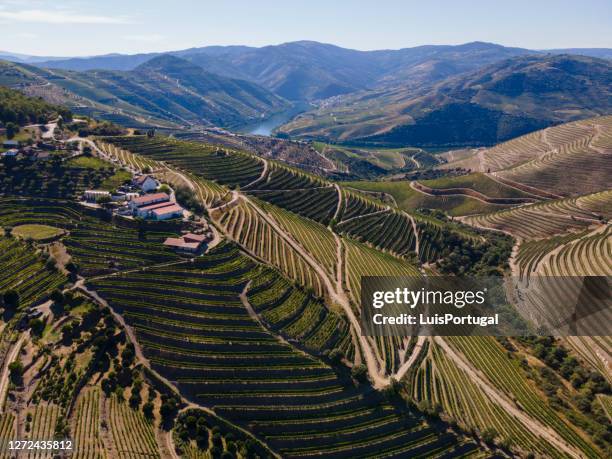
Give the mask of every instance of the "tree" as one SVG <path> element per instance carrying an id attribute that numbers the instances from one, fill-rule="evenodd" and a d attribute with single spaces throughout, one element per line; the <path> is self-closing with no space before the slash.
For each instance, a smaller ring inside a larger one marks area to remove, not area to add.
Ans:
<path id="1" fill-rule="evenodd" d="M 60 306 L 65 304 L 65 299 L 64 295 L 61 290 L 57 289 L 56 289 L 51 293 L 50 298 L 55 304 Z"/>
<path id="2" fill-rule="evenodd" d="M 142 410 L 144 415 L 147 419 L 151 419 L 153 418 L 153 414 L 154 406 L 152 402 L 147 402 L 143 405 Z"/>
<path id="3" fill-rule="evenodd" d="M 344 355 L 341 349 L 334 348 L 329 354 L 329 358 L 331 362 L 336 364 L 340 363 Z"/>
<path id="4" fill-rule="evenodd" d="M 76 274 L 78 270 L 78 266 L 73 262 L 68 262 L 65 266 L 66 270 L 72 274 Z"/>
<path id="5" fill-rule="evenodd" d="M 3 303 L 5 308 L 15 310 L 19 307 L 20 300 L 19 295 L 17 291 L 13 289 L 8 289 L 10 290 L 5 291 L 3 295 Z"/>
<path id="6" fill-rule="evenodd" d="M 20 384 L 21 382 L 24 369 L 22 363 L 18 360 L 17 360 L 9 364 L 10 378 L 12 382 L 16 384 Z"/>
<path id="7" fill-rule="evenodd" d="M 12 122 L 10 122 L 6 124 L 6 135 L 7 139 L 13 139 L 15 136 L 19 131 L 19 126 Z"/>
<path id="8" fill-rule="evenodd" d="M 38 337 L 42 336 L 45 326 L 45 324 L 41 319 L 37 318 L 35 319 L 31 319 L 28 324 L 29 327 L 34 335 Z"/>
<path id="9" fill-rule="evenodd" d="M 489 427 L 482 432 L 481 436 L 484 442 L 489 445 L 493 444 L 495 440 L 498 435 L 498 433 L 495 428 Z"/>

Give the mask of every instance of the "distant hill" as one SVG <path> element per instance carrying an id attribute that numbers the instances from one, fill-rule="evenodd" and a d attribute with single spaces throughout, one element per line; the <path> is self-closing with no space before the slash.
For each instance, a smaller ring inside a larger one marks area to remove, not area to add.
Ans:
<path id="1" fill-rule="evenodd" d="M 605 58 L 612 58 L 612 50 L 607 48 L 552 50 L 532 50 L 508 47 L 490 43 L 476 42 L 453 46 L 449 45 L 429 45 L 393 50 L 360 51 L 312 41 L 298 41 L 256 48 L 247 46 L 211 46 L 191 48 L 167 53 L 189 60 L 210 72 L 255 82 L 285 98 L 292 100 L 315 100 L 400 82 L 413 86 L 436 81 L 518 55 L 549 53 L 555 54 L 566 53 Z M 80 71 L 95 70 L 132 70 L 143 63 L 160 55 L 160 53 L 142 53 L 133 55 L 112 54 L 82 58 L 42 58 L 20 55 L 16 58 L 18 62 L 33 62 L 49 68 Z"/>
<path id="2" fill-rule="evenodd" d="M 179 125 L 215 125 L 227 127 L 241 126 L 286 109 L 290 106 L 288 102 L 254 83 L 215 75 L 181 58 L 163 54 L 130 71 L 88 71 L 84 72 L 44 69 L 23 64 L 0 63 L 0 84 L 22 88 L 31 95 L 39 95 L 57 103 L 63 103 L 89 115 L 92 110 L 97 116 L 130 125 L 132 119 L 143 123 L 164 121 Z"/>
<path id="3" fill-rule="evenodd" d="M 449 78 L 428 88 L 413 89 L 402 85 L 374 91 L 367 91 L 302 116 L 281 128 L 282 132 L 295 136 L 318 138 L 334 141 L 351 141 L 422 146 L 450 146 L 491 144 L 555 124 L 610 113 L 612 109 L 612 62 L 605 60 L 583 56 L 561 55 L 516 56 L 471 73 Z"/>
<path id="4" fill-rule="evenodd" d="M 213 73 L 245 79 L 258 83 L 281 96 L 291 100 L 315 100 L 344 94 L 408 78 L 414 83 L 434 81 L 462 72 L 472 70 L 511 56 L 527 54 L 533 51 L 487 43 L 477 42 L 454 46 L 422 46 L 397 50 L 361 51 L 310 41 L 300 41 L 258 48 L 243 46 L 215 46 L 195 48 L 168 53 L 188 60 Z M 148 54 L 99 56 L 42 62 L 38 65 L 50 68 L 81 71 L 92 70 L 131 70 L 160 54 Z"/>

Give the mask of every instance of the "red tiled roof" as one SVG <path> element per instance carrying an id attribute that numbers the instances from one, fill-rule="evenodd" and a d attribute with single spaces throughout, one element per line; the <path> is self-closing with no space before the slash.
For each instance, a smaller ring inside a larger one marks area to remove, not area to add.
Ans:
<path id="1" fill-rule="evenodd" d="M 182 248 L 195 249 L 199 248 L 199 244 L 197 243 L 192 243 L 184 241 L 182 238 L 167 238 L 164 243 L 165 246 L 177 248 Z"/>
<path id="2" fill-rule="evenodd" d="M 134 202 L 137 206 L 139 205 L 143 205 L 145 204 L 153 201 L 162 199 L 169 200 L 169 196 L 165 193 L 161 192 L 163 193 L 155 193 L 142 196 L 138 198 L 133 199 L 132 202 Z"/>
<path id="3" fill-rule="evenodd" d="M 176 205 L 176 203 L 175 202 L 165 201 L 167 202 L 162 202 L 153 204 L 146 206 L 139 207 L 138 211 L 149 211 L 160 208 Z"/>
<path id="4" fill-rule="evenodd" d="M 196 242 L 200 243 L 203 242 L 206 238 L 206 236 L 199 234 L 188 233 L 183 236 L 183 240 L 190 242 Z"/>
<path id="5" fill-rule="evenodd" d="M 157 216 L 176 212 L 183 211 L 183 208 L 177 204 L 172 205 L 154 209 L 151 211 Z"/>

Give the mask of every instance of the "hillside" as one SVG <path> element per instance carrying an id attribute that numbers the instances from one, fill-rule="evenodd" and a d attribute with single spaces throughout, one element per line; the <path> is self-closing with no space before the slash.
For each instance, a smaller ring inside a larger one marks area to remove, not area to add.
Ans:
<path id="1" fill-rule="evenodd" d="M 28 124 L 42 123 L 46 124 L 49 119 L 60 115 L 67 119 L 71 119 L 71 112 L 64 107 L 49 104 L 39 99 L 35 99 L 27 97 L 18 91 L 9 89 L 4 87 L 0 87 L 0 122 L 5 123 L 14 123 L 21 126 Z"/>
<path id="2" fill-rule="evenodd" d="M 320 169 L 327 162 L 352 169 L 358 160 L 374 165 L 376 150 L 339 146 L 236 138 L 225 146 L 128 131 L 84 138 L 81 123 L 66 123 L 53 129 L 50 140 L 60 148 L 40 157 L 0 157 L 0 445 L 10 439 L 71 438 L 78 457 L 217 458 L 311 458 L 500 457 L 598 458 L 611 456 L 609 409 L 611 373 L 610 337 L 488 336 L 367 336 L 361 318 L 362 276 L 503 276 L 522 290 L 509 289 L 508 301 L 530 322 L 542 299 L 534 287 L 541 276 L 611 276 L 612 196 L 608 179 L 612 156 L 612 116 L 602 116 L 547 128 L 483 149 L 444 154 L 447 164 L 417 148 L 386 149 L 377 162 L 379 169 L 431 172 L 435 179 L 337 182 L 286 164 L 306 148 Z M 141 201 L 116 192 L 113 199 L 86 202 L 81 199 L 86 190 L 139 190 L 129 185 L 136 176 L 150 175 L 189 212 L 168 220 L 135 217 L 126 210 Z M 185 88 L 198 86 L 200 73 L 176 57 L 165 58 L 133 71 L 135 85 L 158 79 L 162 88 L 172 89 L 174 72 L 185 72 Z M 167 239 L 203 237 L 197 253 L 171 249 Z M 46 88 L 43 78 L 73 73 L 32 69 L 32 87 Z M 454 168 L 446 177 L 438 168 L 466 158 L 477 164 L 471 172 Z M 575 293 L 572 282 L 545 291 L 554 300 Z M 21 103 L 40 103 L 19 94 Z M 105 77 L 129 72 L 98 72 Z M 64 148 L 68 137 L 78 148 Z"/>
<path id="3" fill-rule="evenodd" d="M 390 82 L 411 80 L 416 84 L 436 80 L 465 71 L 472 70 L 495 61 L 517 55 L 526 54 L 528 50 L 478 42 L 455 46 L 421 46 L 396 50 L 361 51 L 310 41 L 299 41 L 257 48 L 245 46 L 215 46 L 195 48 L 168 53 L 188 60 L 213 73 L 230 77 L 236 77 L 257 83 L 289 100 L 316 100 L 348 93 Z M 90 70 L 132 70 L 147 60 L 154 58 L 159 54 L 150 54 L 101 56 L 50 61 L 37 64 L 49 68 L 83 71 Z"/>
<path id="4" fill-rule="evenodd" d="M 502 61 L 468 74 L 448 79 L 427 89 L 415 90 L 404 85 L 386 89 L 364 92 L 302 115 L 278 130 L 293 136 L 321 138 L 331 141 L 355 141 L 371 143 L 428 146 L 489 145 L 554 124 L 611 112 L 612 108 L 612 65 L 610 61 L 580 56 L 548 55 L 544 56 L 522 56 Z"/>
<path id="5" fill-rule="evenodd" d="M 100 114 L 106 119 L 134 126 L 162 123 L 172 126 L 183 125 L 215 125 L 231 127 L 247 124 L 288 108 L 288 102 L 253 83 L 214 75 L 182 59 L 171 56 L 160 56 L 129 72 L 115 71 L 94 71 L 82 72 L 47 70 L 22 64 L 0 63 L 0 84 L 22 87 L 25 92 L 31 95 L 41 96 L 56 103 L 65 103 L 78 112 L 90 115 Z"/>

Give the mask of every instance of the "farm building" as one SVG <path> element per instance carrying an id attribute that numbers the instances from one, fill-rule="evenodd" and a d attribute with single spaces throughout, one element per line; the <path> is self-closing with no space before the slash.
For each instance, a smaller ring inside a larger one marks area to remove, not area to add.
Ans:
<path id="1" fill-rule="evenodd" d="M 158 220 L 165 220 L 173 218 L 183 218 L 184 210 L 179 204 L 173 203 L 170 205 L 154 209 L 150 215 L 153 219 Z"/>
<path id="2" fill-rule="evenodd" d="M 206 236 L 197 234 L 189 233 L 184 235 L 180 238 L 167 238 L 164 243 L 165 246 L 172 248 L 178 251 L 182 251 L 186 252 L 195 253 L 199 251 L 202 247 L 203 243 L 210 239 Z"/>
<path id="3" fill-rule="evenodd" d="M 95 203 L 99 199 L 103 197 L 111 197 L 111 195 L 108 191 L 100 190 L 86 190 L 84 193 L 84 197 L 85 201 Z"/>
<path id="4" fill-rule="evenodd" d="M 141 218 L 148 218 L 156 220 L 165 220 L 173 218 L 183 218 L 184 209 L 175 202 L 171 201 L 169 197 L 166 193 L 154 193 L 156 194 L 145 195 L 140 197 L 134 198 L 129 201 L 128 205 L 134 215 Z"/>
<path id="5" fill-rule="evenodd" d="M 132 180 L 132 184 L 139 187 L 143 191 L 146 193 L 155 190 L 160 185 L 155 179 L 148 175 L 139 175 Z"/>
<path id="6" fill-rule="evenodd" d="M 138 208 L 152 205 L 158 203 L 164 202 L 168 202 L 170 198 L 167 193 L 156 193 L 142 196 L 132 199 L 129 203 L 130 208 L 133 212 Z"/>

